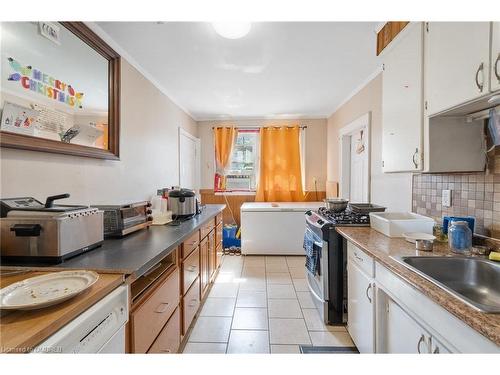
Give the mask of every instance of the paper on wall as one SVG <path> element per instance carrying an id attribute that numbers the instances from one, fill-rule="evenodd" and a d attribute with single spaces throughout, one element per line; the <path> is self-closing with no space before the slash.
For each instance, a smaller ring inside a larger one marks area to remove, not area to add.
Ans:
<path id="1" fill-rule="evenodd" d="M 0 128 L 4 131 L 33 136 L 35 133 L 35 125 L 38 115 L 38 111 L 22 106 L 8 102 L 5 102 L 3 108 Z"/>

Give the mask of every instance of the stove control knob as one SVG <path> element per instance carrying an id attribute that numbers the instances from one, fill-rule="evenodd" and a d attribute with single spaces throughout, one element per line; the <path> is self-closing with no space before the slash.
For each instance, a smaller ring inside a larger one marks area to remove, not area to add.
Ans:
<path id="1" fill-rule="evenodd" d="M 320 225 L 323 225 L 324 223 L 325 222 L 321 219 L 320 219 L 316 222 Z"/>

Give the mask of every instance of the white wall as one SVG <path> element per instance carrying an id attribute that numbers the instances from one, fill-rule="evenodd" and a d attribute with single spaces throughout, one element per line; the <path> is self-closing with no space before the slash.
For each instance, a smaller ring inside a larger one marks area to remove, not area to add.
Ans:
<path id="1" fill-rule="evenodd" d="M 193 135 L 197 135 L 197 123 L 178 107 L 126 61 L 122 58 L 121 75 L 121 110 L 120 161 L 113 161 L 1 148 L 1 186 L 0 197 L 32 196 L 42 200 L 47 196 L 66 192 L 71 194 L 71 198 L 64 202 L 70 203 L 89 204 L 118 203 L 149 199 L 157 188 L 178 184 L 179 175 L 178 166 L 178 127 L 181 126 Z"/>
<path id="2" fill-rule="evenodd" d="M 371 112 L 371 202 L 385 206 L 390 210 L 397 211 L 411 211 L 412 196 L 411 185 L 411 173 L 383 173 L 381 165 L 382 159 L 382 74 L 380 74 L 337 110 L 328 118 L 327 133 L 328 142 L 327 173 L 328 180 L 339 181 L 339 129 L 368 112 Z"/>
<path id="3" fill-rule="evenodd" d="M 306 119 L 284 120 L 257 119 L 253 120 L 215 121 L 202 121 L 198 122 L 198 130 L 201 141 L 201 189 L 213 189 L 214 179 L 214 143 L 212 127 L 221 126 L 243 126 L 247 127 L 278 126 L 307 125 L 306 136 L 306 153 L 305 157 L 306 173 L 306 190 L 314 191 L 314 187 L 313 178 L 316 177 L 318 191 L 325 191 L 326 181 L 326 162 L 325 158 L 327 147 L 326 137 L 327 131 L 327 124 L 326 119 Z"/>

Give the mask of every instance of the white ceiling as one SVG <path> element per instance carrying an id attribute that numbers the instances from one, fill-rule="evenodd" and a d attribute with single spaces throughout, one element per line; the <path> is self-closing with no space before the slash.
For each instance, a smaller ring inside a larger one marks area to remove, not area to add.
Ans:
<path id="1" fill-rule="evenodd" d="M 375 53 L 376 39 L 375 30 L 377 22 L 269 22 L 253 23 L 251 31 L 246 37 L 236 40 L 225 39 L 216 34 L 210 23 L 196 22 L 101 22 L 96 24 L 137 63 L 145 73 L 177 103 L 197 120 L 226 118 L 293 117 L 327 117 L 357 88 L 379 69 Z"/>

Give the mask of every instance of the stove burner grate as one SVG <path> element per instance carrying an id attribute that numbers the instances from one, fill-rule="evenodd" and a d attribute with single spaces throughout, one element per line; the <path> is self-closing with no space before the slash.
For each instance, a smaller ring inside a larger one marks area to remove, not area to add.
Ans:
<path id="1" fill-rule="evenodd" d="M 365 225 L 369 225 L 370 223 L 369 215 L 365 214 L 356 213 L 349 210 L 345 210 L 340 212 L 334 212 L 329 210 L 325 207 L 319 207 L 318 213 L 329 221 L 334 224 L 348 224 Z"/>

